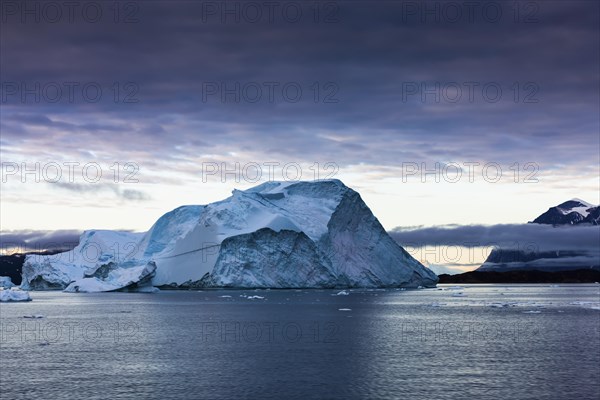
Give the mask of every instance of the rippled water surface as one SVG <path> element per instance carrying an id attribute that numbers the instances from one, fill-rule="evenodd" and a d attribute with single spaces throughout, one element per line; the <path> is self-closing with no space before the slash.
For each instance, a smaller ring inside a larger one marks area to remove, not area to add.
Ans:
<path id="1" fill-rule="evenodd" d="M 340 294 L 338 290 L 268 291 L 165 291 L 155 294 L 128 293 L 68 294 L 57 292 L 32 292 L 33 302 L 0 304 L 0 399 L 309 399 L 313 398 L 344 399 L 386 398 L 431 399 L 600 399 L 600 285 L 468 285 L 460 287 L 441 285 L 438 289 L 410 290 L 352 290 Z"/>

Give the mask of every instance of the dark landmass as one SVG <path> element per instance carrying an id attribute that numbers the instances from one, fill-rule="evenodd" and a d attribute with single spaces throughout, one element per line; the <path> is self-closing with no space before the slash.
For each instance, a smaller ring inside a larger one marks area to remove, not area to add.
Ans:
<path id="1" fill-rule="evenodd" d="M 536 270 L 516 270 L 500 272 L 494 271 L 473 271 L 455 275 L 451 275 L 445 274 L 439 275 L 439 283 L 538 283 L 589 283 L 600 282 L 600 271 L 596 269 L 580 269 L 576 270 L 571 270 L 551 272 Z"/>
<path id="2" fill-rule="evenodd" d="M 9 255 L 0 256 L 0 276 L 6 276 L 10 277 L 12 282 L 16 285 L 20 285 L 22 280 L 21 273 L 22 275 L 22 267 L 25 260 L 25 256 L 30 254 L 45 255 L 51 255 L 67 251 L 63 249 L 61 250 L 54 250 L 44 251 L 25 253 L 16 253 Z"/>

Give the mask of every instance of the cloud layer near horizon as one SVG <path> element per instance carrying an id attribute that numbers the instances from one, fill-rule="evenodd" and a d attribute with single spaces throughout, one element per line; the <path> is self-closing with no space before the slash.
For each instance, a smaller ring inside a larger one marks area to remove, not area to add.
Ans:
<path id="1" fill-rule="evenodd" d="M 458 226 L 454 225 L 430 227 L 398 227 L 388 232 L 392 238 L 405 248 L 412 249 L 430 246 L 448 246 L 470 248 L 478 247 L 516 249 L 521 249 L 527 251 L 546 251 L 551 250 L 576 251 L 583 250 L 600 252 L 600 226 L 568 226 L 554 227 L 549 225 L 533 224 L 500 224 L 498 225 L 476 225 Z M 62 248 L 66 244 L 78 244 L 80 231 L 72 230 L 44 231 L 20 231 L 5 231 L 0 234 L 0 242 L 3 249 L 11 247 L 21 247 L 28 249 Z"/>
<path id="2" fill-rule="evenodd" d="M 591 250 L 600 251 L 600 226 L 584 225 L 554 227 L 550 225 L 534 224 L 501 224 L 497 225 L 467 225 L 463 226 L 453 225 L 447 226 L 396 228 L 388 232 L 397 242 L 404 246 L 416 247 L 435 246 L 486 247 L 493 247 L 531 251 L 566 250 Z"/>

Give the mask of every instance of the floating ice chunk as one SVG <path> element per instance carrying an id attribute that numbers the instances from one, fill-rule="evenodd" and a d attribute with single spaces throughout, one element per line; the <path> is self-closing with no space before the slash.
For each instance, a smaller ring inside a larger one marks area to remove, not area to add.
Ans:
<path id="1" fill-rule="evenodd" d="M 335 294 L 332 294 L 332 296 L 345 296 L 350 294 L 350 293 L 344 290 L 341 291 Z"/>
<path id="2" fill-rule="evenodd" d="M 461 292 L 457 292 L 450 295 L 453 297 L 467 297 L 467 295 Z"/>
<path id="3" fill-rule="evenodd" d="M 452 286 L 445 289 L 446 290 L 454 291 L 457 290 L 463 290 L 466 288 L 462 286 Z"/>
<path id="4" fill-rule="evenodd" d="M 222 298 L 230 298 L 233 296 L 227 295 L 222 295 L 218 297 Z M 239 295 L 242 297 L 245 295 Z"/>
<path id="5" fill-rule="evenodd" d="M 341 311 L 351 311 L 351 309 L 349 308 L 341 308 L 337 310 Z"/>
<path id="6" fill-rule="evenodd" d="M 441 307 L 446 305 L 446 303 L 441 303 L 435 302 L 428 305 L 431 307 Z"/>
<path id="7" fill-rule="evenodd" d="M 600 302 L 586 301 L 575 301 L 570 303 L 570 305 L 574 305 L 582 307 L 587 309 L 600 310 Z"/>
<path id="8" fill-rule="evenodd" d="M 527 311 L 523 311 L 523 313 L 528 314 L 537 314 L 541 313 L 541 311 L 533 310 L 529 310 Z"/>
<path id="9" fill-rule="evenodd" d="M 509 304 L 507 303 L 501 303 L 495 302 L 497 303 L 493 303 L 489 304 L 490 307 L 499 308 L 509 307 Z"/>
<path id="10" fill-rule="evenodd" d="M 266 297 L 260 296 L 255 295 L 253 296 L 248 296 L 247 299 L 263 299 Z"/>
<path id="11" fill-rule="evenodd" d="M 5 290 L 0 288 L 0 302 L 12 302 L 27 301 L 31 301 L 31 298 L 28 292 L 15 288 Z"/>

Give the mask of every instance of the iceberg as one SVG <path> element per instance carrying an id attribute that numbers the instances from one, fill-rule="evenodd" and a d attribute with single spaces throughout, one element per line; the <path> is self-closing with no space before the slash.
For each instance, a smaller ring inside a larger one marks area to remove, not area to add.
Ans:
<path id="1" fill-rule="evenodd" d="M 321 180 L 309 182 L 267 182 L 247 190 L 235 190 L 229 198 L 212 204 L 183 206 L 165 214 L 145 233 L 102 231 L 87 231 L 82 234 L 79 244 L 71 251 L 50 256 L 28 255 L 24 263 L 22 288 L 29 290 L 59 289 L 74 292 L 137 290 L 148 287 L 198 289 L 207 287 L 224 288 L 367 288 L 436 286 L 437 276 L 412 257 L 390 237 L 357 192 L 347 187 L 340 180 Z"/>
<path id="2" fill-rule="evenodd" d="M 30 295 L 27 291 L 23 291 L 15 288 L 7 289 L 0 288 L 0 302 L 14 302 L 27 301 L 31 301 Z"/>

